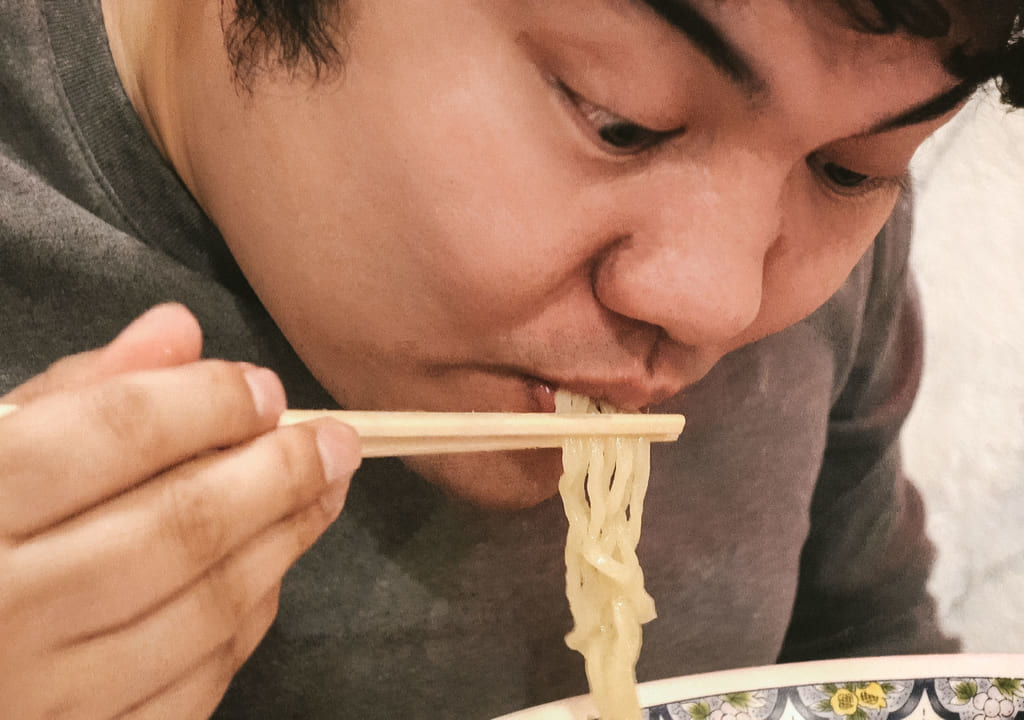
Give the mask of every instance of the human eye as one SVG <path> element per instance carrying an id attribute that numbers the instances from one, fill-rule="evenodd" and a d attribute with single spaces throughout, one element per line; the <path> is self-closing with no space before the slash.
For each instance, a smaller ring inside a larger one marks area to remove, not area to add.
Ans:
<path id="1" fill-rule="evenodd" d="M 652 147 L 673 134 L 670 132 L 653 130 L 619 116 L 603 108 L 582 103 L 579 108 L 586 120 L 594 129 L 601 141 L 611 150 L 627 154 L 635 154 Z"/>
<path id="2" fill-rule="evenodd" d="M 876 191 L 895 187 L 899 185 L 900 178 L 890 178 L 877 176 L 859 172 L 826 158 L 820 153 L 814 153 L 808 159 L 808 164 L 824 187 L 834 194 L 842 196 L 861 196 L 870 194 Z"/>
<path id="3" fill-rule="evenodd" d="M 823 165 L 822 170 L 830 182 L 839 187 L 849 189 L 853 189 L 861 187 L 871 179 L 868 175 L 860 173 L 832 162 L 828 162 Z"/>
<path id="4" fill-rule="evenodd" d="M 560 89 L 569 101 L 588 131 L 606 152 L 615 155 L 635 155 L 652 148 L 667 139 L 682 133 L 684 129 L 661 130 L 651 129 L 617 114 L 605 108 L 590 102 L 563 84 L 558 83 Z"/>

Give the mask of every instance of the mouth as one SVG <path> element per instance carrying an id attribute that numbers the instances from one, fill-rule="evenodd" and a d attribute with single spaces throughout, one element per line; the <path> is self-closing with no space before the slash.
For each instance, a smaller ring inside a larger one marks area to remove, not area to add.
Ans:
<path id="1" fill-rule="evenodd" d="M 588 376 L 539 372 L 520 366 L 474 363 L 432 367 L 429 376 L 435 382 L 427 385 L 427 392 L 413 399 L 411 409 L 421 409 L 467 412 L 555 412 L 555 391 L 565 390 L 607 403 L 624 412 L 642 412 L 685 389 L 683 384 L 668 380 L 657 382 L 647 376 L 638 377 L 625 374 Z M 510 509 L 530 507 L 557 494 L 558 480 L 561 473 L 561 453 L 556 449 L 510 451 L 503 453 L 471 453 L 455 455 L 420 456 L 403 459 L 410 468 L 447 492 L 481 506 Z"/>
<path id="2" fill-rule="evenodd" d="M 459 388 L 458 392 L 450 395 L 439 404 L 435 401 L 430 403 L 430 409 L 455 411 L 540 412 L 555 412 L 555 392 L 562 390 L 586 396 L 596 401 L 608 404 L 622 412 L 642 413 L 685 390 L 685 383 L 670 379 L 656 379 L 648 376 L 624 373 L 592 376 L 538 373 L 521 367 L 496 365 L 463 365 L 445 368 L 434 376 L 443 376 L 445 386 Z"/>
<path id="3" fill-rule="evenodd" d="M 655 381 L 625 376 L 610 378 L 572 378 L 563 380 L 524 375 L 524 380 L 535 403 L 541 412 L 554 412 L 554 394 L 560 389 L 579 395 L 583 395 L 596 401 L 608 404 L 621 412 L 632 413 L 646 413 L 654 406 L 681 392 L 685 387 L 681 384 Z"/>

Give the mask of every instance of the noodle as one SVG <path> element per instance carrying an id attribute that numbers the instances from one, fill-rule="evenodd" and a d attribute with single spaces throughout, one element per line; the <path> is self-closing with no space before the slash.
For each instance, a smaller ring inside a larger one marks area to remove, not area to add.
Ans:
<path id="1" fill-rule="evenodd" d="M 566 570 L 566 592 L 575 627 L 566 637 L 567 646 L 582 653 L 591 694 L 602 720 L 640 720 L 640 709 L 636 691 L 635 668 L 641 645 L 641 624 L 655 618 L 654 601 L 644 588 L 643 575 L 635 551 L 640 535 L 642 510 L 649 474 L 649 441 L 642 438 L 567 438 L 563 445 L 563 474 L 558 485 L 569 523 L 565 554 Z M 559 391 L 556 395 L 556 412 L 615 412 L 584 397 Z"/>

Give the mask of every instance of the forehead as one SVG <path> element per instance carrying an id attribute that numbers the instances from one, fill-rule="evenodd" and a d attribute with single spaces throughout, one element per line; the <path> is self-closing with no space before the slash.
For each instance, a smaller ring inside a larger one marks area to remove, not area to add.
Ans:
<path id="1" fill-rule="evenodd" d="M 788 72 L 802 77 L 816 70 L 849 80 L 861 75 L 880 73 L 894 80 L 909 75 L 926 75 L 925 85 L 955 84 L 956 80 L 946 70 L 944 59 L 950 48 L 951 39 L 916 36 L 907 32 L 880 33 L 867 31 L 852 19 L 846 0 L 642 0 L 623 0 L 627 4 L 643 8 L 698 49 L 722 72 L 753 95 L 764 94 Z"/>
<path id="2" fill-rule="evenodd" d="M 783 5 L 800 18 L 831 48 L 836 40 L 846 40 L 839 47 L 855 45 L 858 37 L 867 45 L 872 38 L 892 36 L 930 41 L 941 52 L 944 65 L 962 78 L 982 81 L 987 59 L 1004 48 L 1014 32 L 1021 5 L 1019 0 L 760 0 L 756 3 L 749 0 L 635 0 L 664 16 L 701 15 L 748 11 L 758 6 L 768 7 Z"/>
<path id="3" fill-rule="evenodd" d="M 612 46 L 615 51 L 594 51 L 610 58 L 643 58 L 631 64 L 636 71 L 634 86 L 646 76 L 677 85 L 680 98 L 698 87 L 707 89 L 706 81 L 694 77 L 694 68 L 702 68 L 703 75 L 718 75 L 744 95 L 752 110 L 795 124 L 826 113 L 844 127 L 862 133 L 898 128 L 943 117 L 973 90 L 944 68 L 944 43 L 903 33 L 879 34 L 856 29 L 836 0 L 564 0 L 556 5 L 533 5 L 560 27 L 554 44 L 598 48 Z"/>
<path id="4" fill-rule="evenodd" d="M 625 0 L 625 4 L 645 6 L 684 34 L 696 37 L 709 47 L 720 43 L 716 35 L 729 36 L 729 28 L 722 26 L 737 23 L 760 25 L 764 30 L 786 31 L 784 35 L 776 36 L 773 48 L 780 51 L 794 38 L 793 28 L 800 28 L 821 47 L 823 56 L 842 54 L 851 50 L 863 49 L 875 51 L 888 45 L 876 42 L 880 37 L 896 35 L 906 39 L 931 40 L 937 47 L 951 41 L 952 20 L 938 0 L 913 0 L 914 11 L 895 10 L 910 0 L 756 0 Z M 934 5 L 938 14 L 927 11 Z M 883 15 L 879 7 L 888 8 Z"/>

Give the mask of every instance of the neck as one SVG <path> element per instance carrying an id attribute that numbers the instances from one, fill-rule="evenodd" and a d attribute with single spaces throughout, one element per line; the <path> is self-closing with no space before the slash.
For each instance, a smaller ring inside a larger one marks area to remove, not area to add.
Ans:
<path id="1" fill-rule="evenodd" d="M 194 49 L 189 44 L 191 38 L 208 30 L 199 23 L 212 17 L 215 23 L 219 16 L 215 13 L 211 16 L 210 7 L 220 7 L 218 2 L 183 2 L 179 0 L 101 0 L 104 22 L 113 59 L 126 93 L 152 140 L 164 158 L 175 170 L 188 187 L 192 187 L 186 129 L 189 125 L 182 117 L 189 85 L 183 81 L 190 75 L 184 64 Z"/>
<path id="2" fill-rule="evenodd" d="M 169 159 L 164 138 L 165 129 L 162 114 L 158 109 L 167 105 L 165 94 L 166 86 L 159 76 L 160 64 L 153 62 L 153 58 L 161 55 L 166 58 L 167 41 L 166 28 L 162 27 L 157 16 L 159 4 L 146 0 L 102 0 L 101 4 L 105 26 L 113 59 L 123 85 L 132 104 L 152 138 L 165 158 Z"/>

